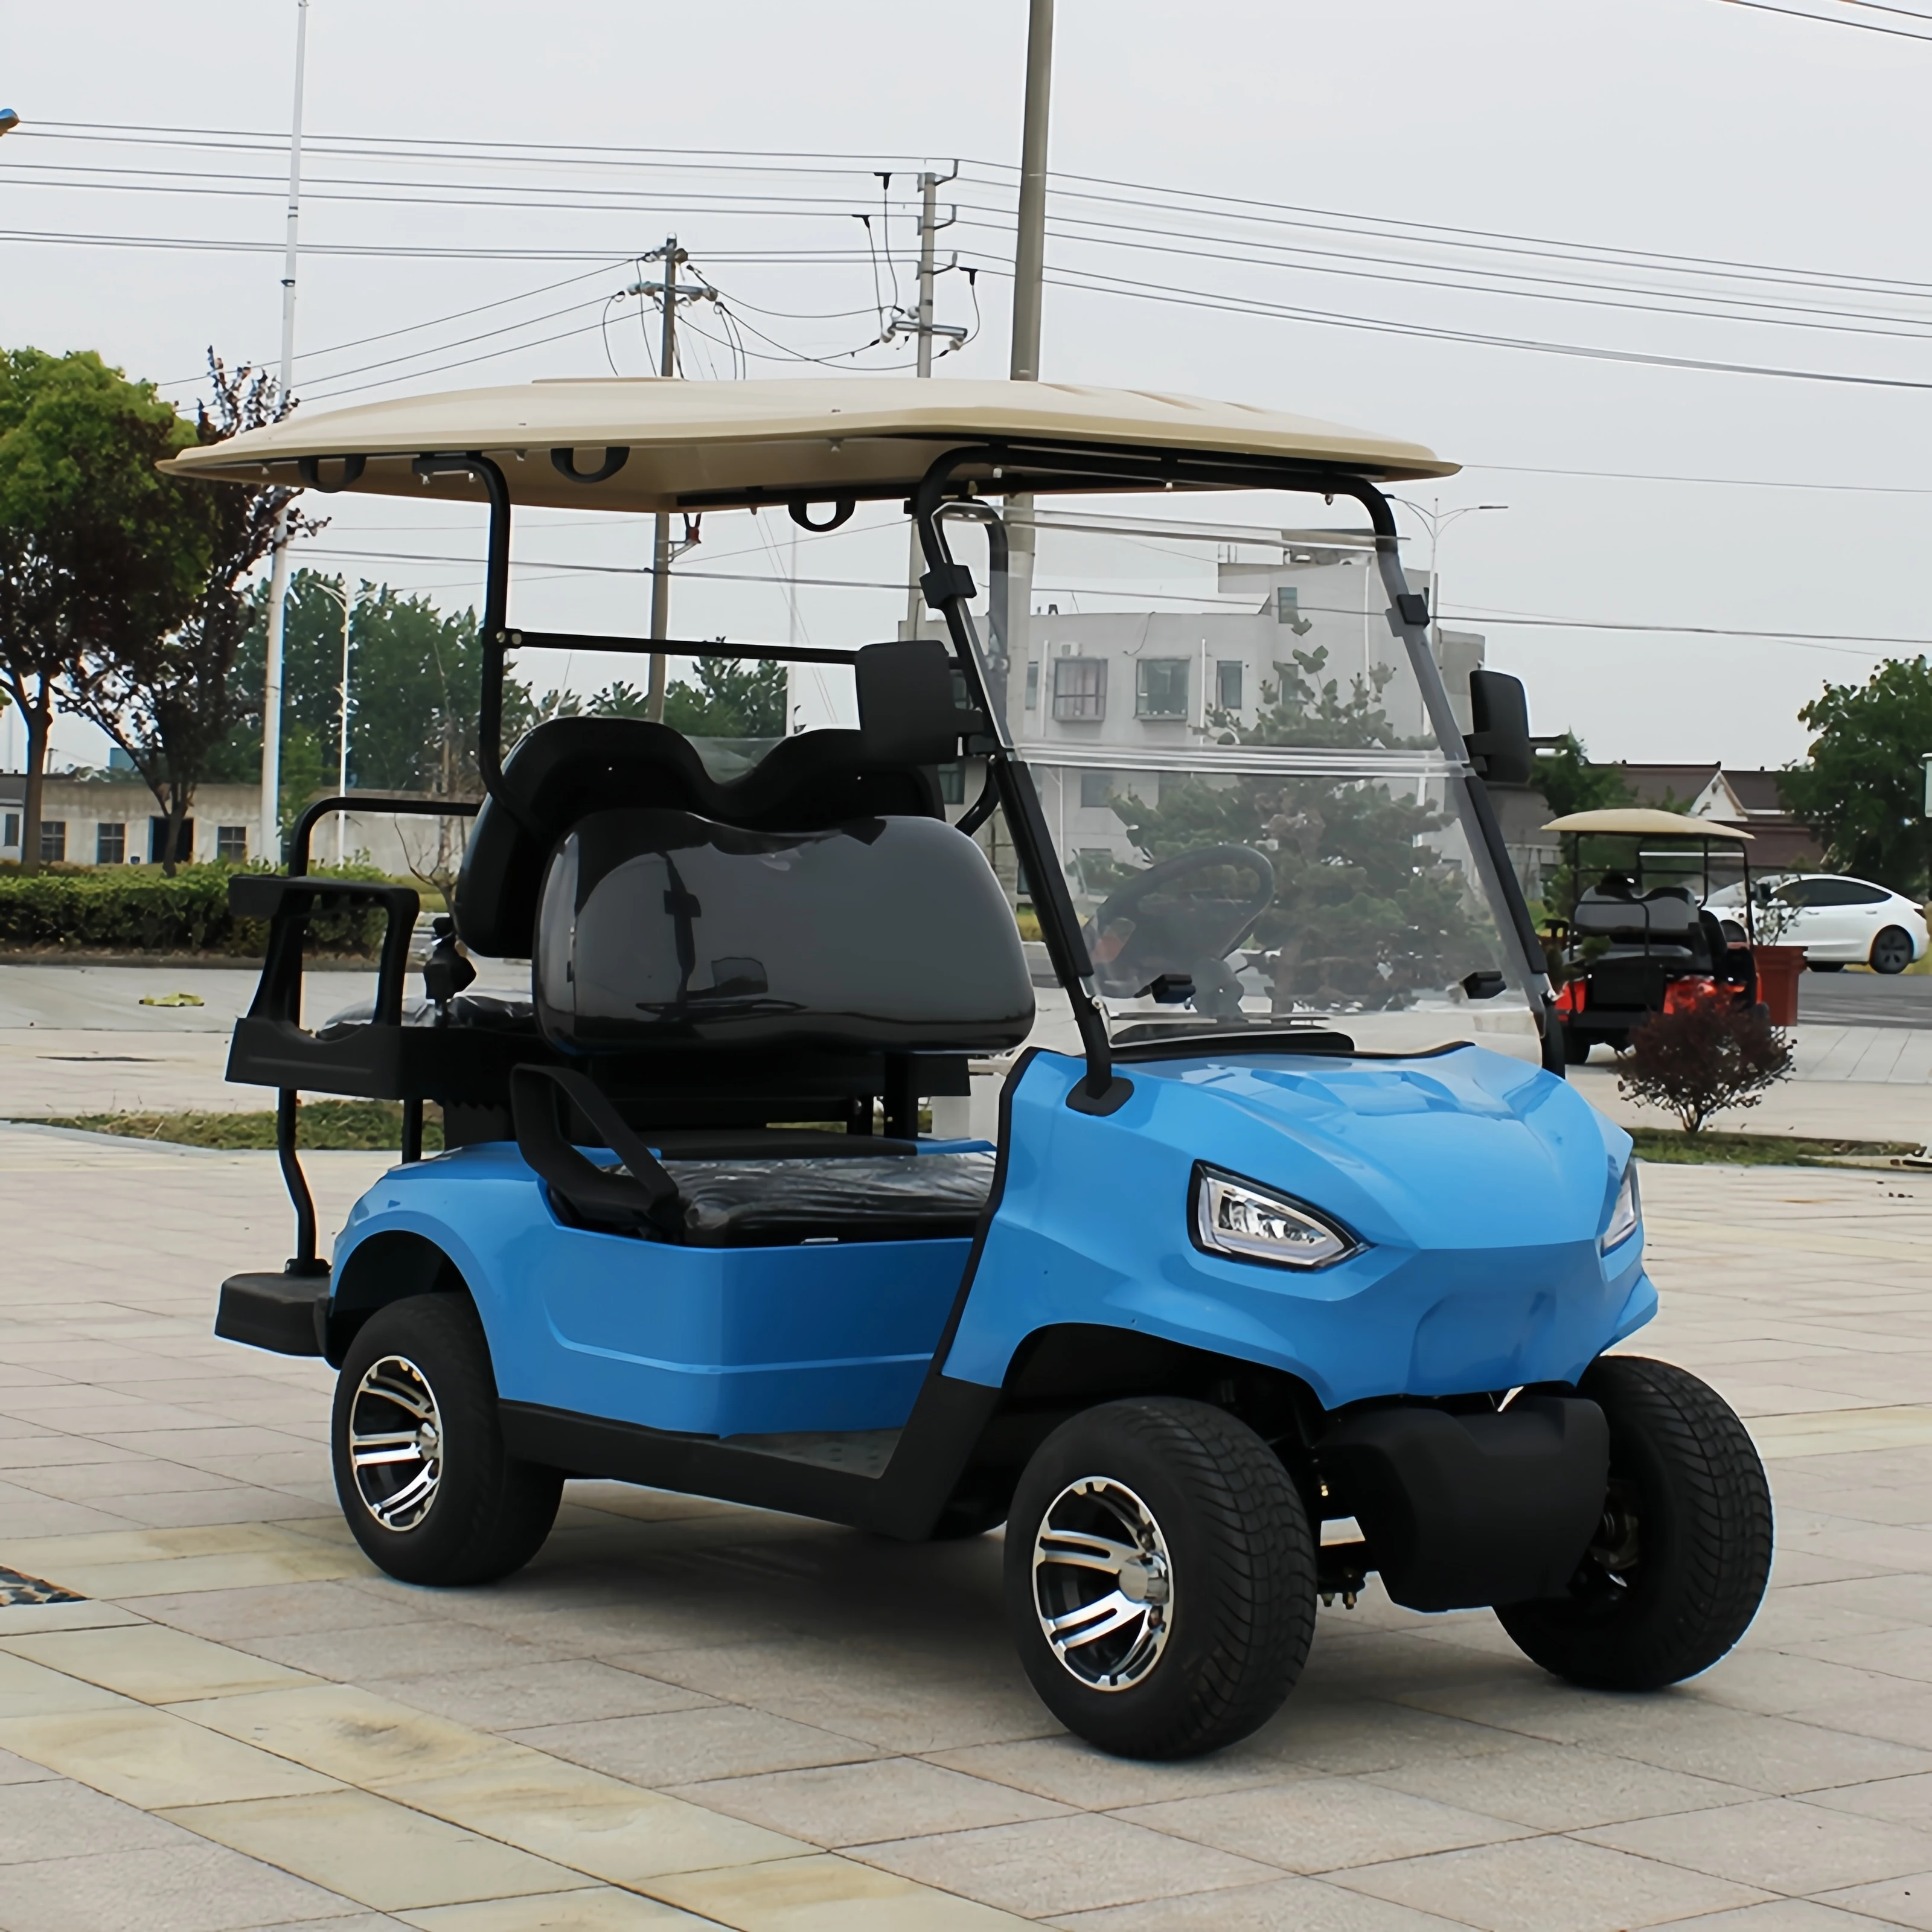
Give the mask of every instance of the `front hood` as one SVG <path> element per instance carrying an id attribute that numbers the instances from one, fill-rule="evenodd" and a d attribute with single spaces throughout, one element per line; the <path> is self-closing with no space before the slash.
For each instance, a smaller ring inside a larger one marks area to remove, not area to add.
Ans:
<path id="1" fill-rule="evenodd" d="M 1123 1070 L 1184 1090 L 1196 1156 L 1289 1192 L 1342 1220 L 1366 1240 L 1438 1249 L 1544 1246 L 1594 1239 L 1604 1224 L 1633 1143 L 1564 1082 L 1540 1070 L 1478 1047 L 1394 1061 L 1360 1058 L 1169 1060 Z"/>

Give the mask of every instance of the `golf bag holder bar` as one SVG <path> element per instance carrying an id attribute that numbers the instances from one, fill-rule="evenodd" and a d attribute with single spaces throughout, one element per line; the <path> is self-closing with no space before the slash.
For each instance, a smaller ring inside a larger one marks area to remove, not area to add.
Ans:
<path id="1" fill-rule="evenodd" d="M 481 801 L 425 799 L 352 792 L 320 799 L 306 808 L 298 820 L 291 837 L 288 872 L 291 877 L 308 874 L 310 866 L 310 850 L 314 829 L 325 818 L 339 812 L 433 817 L 475 817 Z"/>

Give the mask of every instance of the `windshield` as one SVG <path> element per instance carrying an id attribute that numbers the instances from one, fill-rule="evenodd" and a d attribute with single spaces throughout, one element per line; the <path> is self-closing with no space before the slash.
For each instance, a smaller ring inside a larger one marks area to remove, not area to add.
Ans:
<path id="1" fill-rule="evenodd" d="M 1362 1050 L 1409 1052 L 1472 1039 L 1537 1059 L 1536 1022 L 1473 858 L 1453 766 L 1432 726 L 1421 684 L 1386 615 L 1389 602 L 1361 513 L 1316 500 L 1300 527 L 1186 525 L 1090 512 L 1038 514 L 1031 622 L 1016 626 L 1012 712 L 1019 751 L 1031 768 L 1088 946 L 1112 1037 L 1124 1047 L 1208 1029 L 1295 1027 L 1338 1034 Z M 1483 660 L 1483 638 L 1450 630 L 1436 644 L 1453 707 L 1466 725 L 1469 670 Z M 1029 882 L 1013 878 L 1024 928 Z"/>

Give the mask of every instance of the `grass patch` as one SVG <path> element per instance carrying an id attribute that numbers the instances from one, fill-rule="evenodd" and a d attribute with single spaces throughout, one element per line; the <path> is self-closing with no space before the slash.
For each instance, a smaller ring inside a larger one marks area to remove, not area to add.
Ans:
<path id="1" fill-rule="evenodd" d="M 272 1110 L 230 1112 L 124 1113 L 86 1114 L 44 1119 L 34 1124 L 173 1144 L 230 1150 L 272 1150 L 276 1144 L 276 1115 Z M 400 1151 L 403 1109 L 400 1102 L 366 1100 L 316 1100 L 304 1101 L 301 1111 L 298 1141 L 303 1149 L 315 1150 Z M 440 1152 L 444 1144 L 440 1109 L 425 1108 L 423 1140 L 424 1152 Z"/>
<path id="2" fill-rule="evenodd" d="M 1852 1158 L 1888 1158 L 1917 1154 L 1917 1143 L 1817 1138 L 1775 1135 L 1703 1131 L 1693 1136 L 1676 1129 L 1637 1128 L 1630 1130 L 1637 1156 L 1649 1161 L 1689 1164 L 1804 1165 L 1831 1164 Z"/>

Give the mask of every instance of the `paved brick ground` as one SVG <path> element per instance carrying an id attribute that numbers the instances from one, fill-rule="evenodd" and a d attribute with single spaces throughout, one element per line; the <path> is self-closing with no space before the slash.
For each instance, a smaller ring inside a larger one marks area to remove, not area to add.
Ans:
<path id="1" fill-rule="evenodd" d="M 1648 1169 L 1652 1255 L 1667 1312 L 1639 1345 L 1705 1373 L 1745 1412 L 1772 1462 L 1782 1545 L 1772 1598 L 1738 1654 L 1694 1685 L 1644 1699 L 1588 1696 L 1543 1678 L 1481 1614 L 1426 1618 L 1369 1600 L 1323 1613 L 1306 1678 L 1280 1718 L 1243 1748 L 1190 1766 L 1126 1765 L 1073 1744 L 1044 1717 L 1012 1663 L 998 1600 L 998 1541 L 913 1549 L 763 1514 L 599 1485 L 572 1485 L 557 1534 L 526 1574 L 478 1592 L 421 1593 L 372 1574 L 343 1532 L 327 1478 L 326 1372 L 216 1344 L 207 1330 L 219 1275 L 280 1256 L 287 1223 L 271 1161 L 0 1127 L 0 1564 L 67 1586 L 86 1602 L 0 1609 L 0 1926 L 10 1932 L 219 1932 L 242 1927 L 620 1928 L 721 1924 L 752 1932 L 896 1932 L 1038 1922 L 1069 1928 L 1594 1932 L 1666 1922 L 1737 1932 L 1932 1925 L 1932 1179 L 1828 1172 Z M 314 1161 L 326 1217 L 335 1219 L 379 1161 L 346 1154 Z"/>

